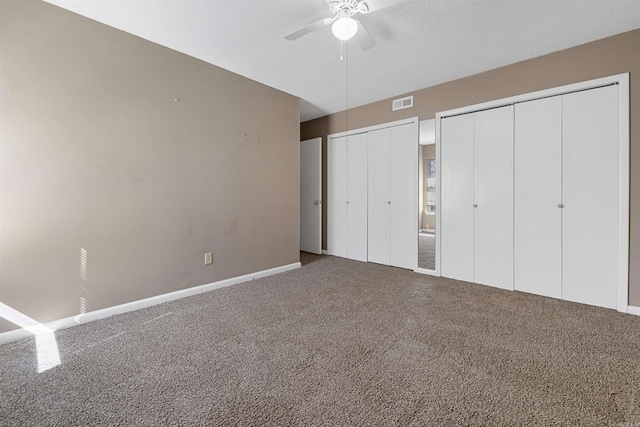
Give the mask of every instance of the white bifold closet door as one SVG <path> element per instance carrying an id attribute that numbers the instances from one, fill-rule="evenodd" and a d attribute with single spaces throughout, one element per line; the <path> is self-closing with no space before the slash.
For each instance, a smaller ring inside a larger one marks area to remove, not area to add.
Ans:
<path id="1" fill-rule="evenodd" d="M 618 86 L 608 86 L 600 88 L 563 95 L 563 202 L 562 237 L 563 255 L 563 298 L 567 300 L 616 309 L 617 299 L 618 248 L 620 180 L 619 113 Z"/>
<path id="2" fill-rule="evenodd" d="M 413 123 L 369 132 L 368 159 L 368 217 L 368 261 L 415 270 L 417 261 L 417 250 L 416 193 L 415 189 L 417 162 L 417 126 Z"/>
<path id="3" fill-rule="evenodd" d="M 418 179 L 417 175 L 418 163 L 418 124 L 416 122 L 390 128 L 390 192 L 391 196 L 390 247 L 390 265 L 413 270 L 417 267 L 418 232 L 417 214 L 417 186 Z"/>
<path id="4" fill-rule="evenodd" d="M 390 128 L 369 132 L 368 159 L 369 182 L 368 191 L 368 260 L 376 263 L 390 265 L 391 215 L 390 172 Z"/>
<path id="5" fill-rule="evenodd" d="M 443 276 L 613 309 L 619 308 L 626 295 L 618 295 L 620 283 L 626 281 L 627 241 L 626 224 L 627 154 L 620 151 L 627 143 L 621 139 L 621 111 L 626 111 L 618 84 L 604 86 L 520 102 L 512 105 L 441 118 L 441 272 Z"/>
<path id="6" fill-rule="evenodd" d="M 347 257 L 347 170 L 348 165 L 347 160 L 347 137 L 329 138 L 328 163 L 328 218 L 327 225 L 328 243 L 327 248 L 329 253 L 336 256 Z"/>
<path id="7" fill-rule="evenodd" d="M 441 169 L 442 187 L 441 251 L 442 255 L 441 268 L 442 276 L 509 289 L 513 289 L 513 106 L 508 106 L 441 119 Z"/>
<path id="8" fill-rule="evenodd" d="M 513 106 L 505 106 L 475 113 L 474 178 L 474 282 L 513 290 Z"/>
<path id="9" fill-rule="evenodd" d="M 608 86 L 517 104 L 515 118 L 515 289 L 541 295 L 610 308 L 616 308 L 617 298 L 619 205 L 620 192 L 618 87 Z"/>
<path id="10" fill-rule="evenodd" d="M 441 119 L 441 261 L 441 276 L 470 282 L 474 282 L 474 213 L 472 208 L 474 197 L 474 135 L 475 115 L 471 113 Z"/>
<path id="11" fill-rule="evenodd" d="M 557 96 L 517 104 L 515 108 L 515 169 L 514 182 L 515 186 L 514 287 L 517 290 L 555 298 L 562 298 L 562 277 L 561 228 L 562 208 L 562 96 Z"/>
<path id="12" fill-rule="evenodd" d="M 329 190 L 328 223 L 328 250 L 332 255 L 350 258 L 363 261 L 367 259 L 367 133 L 329 139 L 329 161 L 328 186 Z"/>
<path id="13" fill-rule="evenodd" d="M 347 136 L 347 234 L 347 258 L 363 261 L 367 261 L 367 237 L 368 223 L 367 210 L 368 206 L 367 197 L 367 148 L 368 142 L 367 133 Z"/>
<path id="14" fill-rule="evenodd" d="M 412 122 L 346 136 L 329 138 L 328 175 L 328 251 L 333 255 L 364 261 L 368 261 L 415 270 L 417 263 L 417 171 L 418 133 L 417 120 Z"/>

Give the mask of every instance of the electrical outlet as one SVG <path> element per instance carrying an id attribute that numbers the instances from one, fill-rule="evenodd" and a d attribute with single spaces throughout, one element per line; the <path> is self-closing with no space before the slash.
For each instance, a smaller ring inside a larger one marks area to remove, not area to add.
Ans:
<path id="1" fill-rule="evenodd" d="M 212 264 L 213 260 L 213 253 L 211 252 L 206 252 L 205 255 L 205 265 L 207 265 Z"/>

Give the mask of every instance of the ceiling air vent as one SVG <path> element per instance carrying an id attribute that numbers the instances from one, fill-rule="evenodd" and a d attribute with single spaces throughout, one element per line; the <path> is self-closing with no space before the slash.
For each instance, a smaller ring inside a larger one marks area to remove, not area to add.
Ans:
<path id="1" fill-rule="evenodd" d="M 409 96 L 404 98 L 398 99 L 392 101 L 392 111 L 413 107 L 413 96 Z"/>

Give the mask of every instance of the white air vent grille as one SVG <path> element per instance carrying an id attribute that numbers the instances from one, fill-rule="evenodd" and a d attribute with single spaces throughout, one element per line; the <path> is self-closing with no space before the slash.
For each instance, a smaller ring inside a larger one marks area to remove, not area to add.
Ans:
<path id="1" fill-rule="evenodd" d="M 392 111 L 413 107 L 413 96 L 409 96 L 404 98 L 398 99 L 392 101 Z"/>

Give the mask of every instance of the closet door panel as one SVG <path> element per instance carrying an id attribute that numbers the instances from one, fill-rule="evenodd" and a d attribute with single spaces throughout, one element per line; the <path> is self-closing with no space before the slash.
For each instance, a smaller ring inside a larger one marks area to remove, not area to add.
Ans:
<path id="1" fill-rule="evenodd" d="M 372 262 L 389 265 L 390 261 L 390 204 L 390 170 L 389 147 L 390 129 L 383 129 L 368 133 L 368 260 Z"/>
<path id="2" fill-rule="evenodd" d="M 418 230 L 416 201 L 417 195 L 418 138 L 417 122 L 390 128 L 390 166 L 391 170 L 390 177 L 391 224 L 390 245 L 390 265 L 414 270 L 417 265 L 417 242 Z"/>
<path id="3" fill-rule="evenodd" d="M 474 280 L 473 209 L 474 125 L 474 114 L 465 114 L 441 119 L 441 250 L 441 276 L 472 282 Z"/>
<path id="4" fill-rule="evenodd" d="M 619 199 L 619 134 L 618 89 L 616 85 L 569 94 L 563 97 L 563 298 L 572 301 L 616 309 L 617 289 Z"/>
<path id="5" fill-rule="evenodd" d="M 474 202 L 477 207 L 474 210 L 474 241 L 475 265 L 474 274 L 475 282 L 507 289 L 513 289 L 513 105 L 475 113 L 475 140 L 474 155 L 475 193 Z"/>
<path id="6" fill-rule="evenodd" d="M 561 277 L 562 279 L 561 226 L 562 209 L 557 206 L 562 202 L 562 96 L 558 96 L 517 104 L 515 108 L 515 117 L 514 216 L 514 289 L 554 298 L 562 298 Z"/>
<path id="7" fill-rule="evenodd" d="M 332 255 L 343 257 L 347 257 L 347 154 L 346 137 L 334 138 L 329 139 L 328 187 L 328 215 L 327 246 L 328 252 Z"/>
<path id="8" fill-rule="evenodd" d="M 367 148 L 367 133 L 347 137 L 347 161 L 348 165 L 347 170 L 347 202 L 347 257 L 353 259 L 361 261 L 367 261 Z"/>

